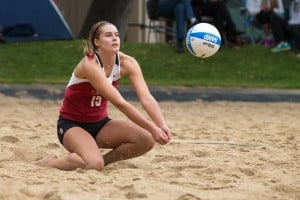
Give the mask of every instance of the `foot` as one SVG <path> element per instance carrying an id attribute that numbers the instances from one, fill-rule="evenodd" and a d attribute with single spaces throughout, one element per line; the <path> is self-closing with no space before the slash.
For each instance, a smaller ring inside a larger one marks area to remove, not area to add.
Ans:
<path id="1" fill-rule="evenodd" d="M 42 159 L 32 162 L 32 164 L 45 167 L 49 166 L 49 163 L 52 161 L 57 159 L 57 156 L 53 154 L 51 155 L 49 155 L 45 157 Z"/>
<path id="2" fill-rule="evenodd" d="M 287 51 L 291 49 L 291 47 L 289 43 L 284 41 L 285 42 L 280 42 L 278 45 L 271 49 L 273 50 L 270 50 L 274 53 L 280 52 Z"/>
<path id="3" fill-rule="evenodd" d="M 184 51 L 183 42 L 177 42 L 176 47 L 176 52 L 179 53 L 183 53 Z"/>
<path id="4" fill-rule="evenodd" d="M 247 42 L 243 39 L 238 36 L 236 39 L 236 45 L 241 47 L 242 46 L 246 45 Z"/>
<path id="5" fill-rule="evenodd" d="M 5 40 L 2 34 L 0 32 L 0 43 L 5 43 Z"/>

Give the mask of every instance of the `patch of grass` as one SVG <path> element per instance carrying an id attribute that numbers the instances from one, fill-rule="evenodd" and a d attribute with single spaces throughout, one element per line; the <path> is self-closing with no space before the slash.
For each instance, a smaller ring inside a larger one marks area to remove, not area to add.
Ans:
<path id="1" fill-rule="evenodd" d="M 122 42 L 121 50 L 137 59 L 141 66 L 146 80 L 149 85 L 176 86 L 199 86 L 222 87 L 243 87 L 278 88 L 300 88 L 300 83 L 299 79 L 300 69 L 299 58 L 296 57 L 294 51 L 274 54 L 268 49 L 262 46 L 254 46 L 250 45 L 242 47 L 240 50 L 224 47 L 215 55 L 209 58 L 202 59 L 193 56 L 186 50 L 184 54 L 177 54 L 172 47 L 167 44 L 124 43 Z M 82 45 L 82 40 L 76 40 L 72 41 L 45 41 L 4 44 L 0 45 L 0 83 L 39 83 L 64 84 L 68 81 L 74 67 L 83 56 Z M 121 84 L 129 84 L 128 80 L 125 78 L 121 80 Z"/>
<path id="2" fill-rule="evenodd" d="M 80 56 L 82 56 L 82 50 L 79 41 L 40 41 L 36 42 L 12 43 L 0 45 L 0 61 L 1 59 L 0 68 L 0 82 L 3 83 L 65 83 L 70 75 L 74 66 L 80 60 Z"/>

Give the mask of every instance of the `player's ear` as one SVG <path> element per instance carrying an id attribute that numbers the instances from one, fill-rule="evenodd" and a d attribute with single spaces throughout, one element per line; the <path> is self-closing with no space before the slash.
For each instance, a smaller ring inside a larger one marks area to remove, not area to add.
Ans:
<path id="1" fill-rule="evenodd" d="M 99 47 L 100 45 L 100 39 L 98 38 L 94 38 L 94 40 L 93 41 L 95 46 Z"/>

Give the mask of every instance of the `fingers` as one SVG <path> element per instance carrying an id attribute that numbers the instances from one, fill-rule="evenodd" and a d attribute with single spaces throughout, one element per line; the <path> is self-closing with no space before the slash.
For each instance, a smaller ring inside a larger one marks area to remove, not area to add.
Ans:
<path id="1" fill-rule="evenodd" d="M 162 130 L 161 133 L 158 134 L 154 137 L 153 137 L 156 142 L 162 145 L 167 144 L 169 141 L 168 137 L 166 135 Z"/>
<path id="2" fill-rule="evenodd" d="M 172 138 L 172 134 L 171 131 L 167 128 L 164 132 L 165 132 L 166 138 L 169 142 Z"/>
<path id="3" fill-rule="evenodd" d="M 170 132 L 164 132 L 164 133 L 161 138 L 161 142 L 162 141 L 160 144 L 164 145 L 170 142 L 171 139 Z"/>
<path id="4" fill-rule="evenodd" d="M 169 143 L 172 138 L 172 136 L 171 132 L 167 126 L 164 126 L 158 129 L 160 130 L 159 133 L 154 138 L 156 142 L 162 145 L 164 145 L 168 143 Z"/>

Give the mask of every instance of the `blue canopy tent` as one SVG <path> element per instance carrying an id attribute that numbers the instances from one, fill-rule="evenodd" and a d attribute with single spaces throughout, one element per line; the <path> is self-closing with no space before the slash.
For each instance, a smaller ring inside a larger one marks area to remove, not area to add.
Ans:
<path id="1" fill-rule="evenodd" d="M 0 25 L 2 28 L 2 33 L 4 36 L 6 42 L 26 41 L 37 40 L 66 40 L 73 39 L 72 32 L 57 6 L 54 0 L 28 0 L 24 1 L 16 0 L 11 0 L 7 1 L 2 1 L 0 8 Z"/>

